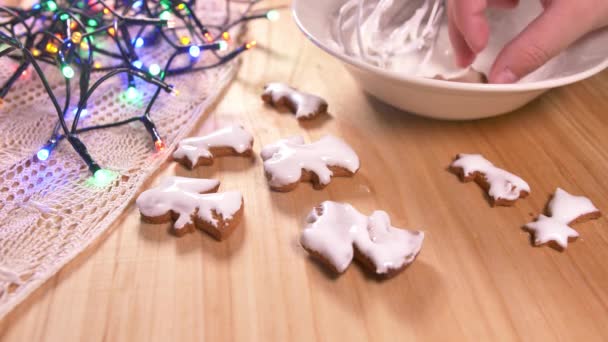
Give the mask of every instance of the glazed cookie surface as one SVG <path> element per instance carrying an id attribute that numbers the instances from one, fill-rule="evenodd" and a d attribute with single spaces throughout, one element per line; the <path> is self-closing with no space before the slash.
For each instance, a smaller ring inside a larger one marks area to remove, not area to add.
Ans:
<path id="1" fill-rule="evenodd" d="M 505 170 L 498 168 L 480 154 L 458 154 L 457 158 L 453 161 L 449 168 L 451 172 L 457 174 L 463 182 L 467 182 L 474 181 L 487 191 L 492 206 L 496 205 L 507 206 L 513 205 L 517 199 L 527 197 L 530 192 L 530 186 L 521 178 Z"/>
<path id="2" fill-rule="evenodd" d="M 325 100 L 318 96 L 303 92 L 291 87 L 286 84 L 277 82 L 269 83 L 264 87 L 264 91 L 261 97 L 263 101 L 275 107 L 284 106 L 288 107 L 298 120 L 304 120 L 313 119 L 322 114 L 327 113 L 328 104 Z"/>
<path id="3" fill-rule="evenodd" d="M 533 244 L 537 246 L 548 244 L 559 250 L 563 250 L 567 248 L 569 242 L 576 240 L 579 236 L 579 233 L 569 226 L 577 223 L 581 223 L 590 220 L 599 218 L 602 215 L 589 199 L 583 196 L 576 196 L 572 195 L 560 188 L 557 188 L 547 207 L 549 216 L 539 215 L 536 221 L 527 224 L 523 227 L 534 235 Z"/>
<path id="4" fill-rule="evenodd" d="M 307 219 L 307 225 L 302 233 L 300 241 L 302 246 L 312 255 L 319 259 L 337 273 L 343 273 L 355 258 L 368 270 L 382 277 L 392 276 L 402 270 L 414 261 L 421 249 L 424 238 L 424 233 L 420 231 L 413 231 L 392 227 L 388 213 L 381 211 L 375 211 L 369 216 L 364 215 L 349 204 L 325 201 L 311 211 Z"/>
<path id="5" fill-rule="evenodd" d="M 173 154 L 174 160 L 190 168 L 193 168 L 200 165 L 212 165 L 214 158 L 224 156 L 243 156 L 247 157 L 252 155 L 253 136 L 241 126 L 233 125 L 215 131 L 204 136 L 187 138 L 180 141 L 177 148 Z"/>
<path id="6" fill-rule="evenodd" d="M 301 136 L 296 136 L 280 140 L 276 143 L 265 146 L 261 152 L 261 156 L 264 161 L 264 169 L 270 186 L 272 190 L 284 192 L 293 190 L 302 181 L 310 181 L 315 189 L 322 189 L 330 183 L 332 176 L 344 177 L 354 175 L 360 167 L 359 158 L 352 148 L 342 140 L 329 134 L 316 141 L 307 145 Z"/>
<path id="7" fill-rule="evenodd" d="M 189 178 L 175 176 L 171 176 L 163 179 L 157 187 L 146 190 L 137 198 L 136 203 L 144 221 L 151 223 L 160 223 L 175 221 L 172 230 L 175 235 L 180 236 L 193 231 L 195 227 L 205 231 L 220 241 L 230 235 L 241 219 L 243 211 L 243 199 L 240 192 L 234 191 L 216 193 L 220 184 L 218 180 Z"/>

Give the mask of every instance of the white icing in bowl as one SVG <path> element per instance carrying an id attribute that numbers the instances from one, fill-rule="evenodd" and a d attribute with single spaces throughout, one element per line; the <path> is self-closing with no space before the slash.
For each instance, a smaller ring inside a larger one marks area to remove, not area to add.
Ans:
<path id="1" fill-rule="evenodd" d="M 365 91 L 385 102 L 401 109 L 421 115 L 444 119 L 474 119 L 497 115 L 515 110 L 550 89 L 579 81 L 600 72 L 608 66 L 608 29 L 593 33 L 576 43 L 542 68 L 515 84 L 478 84 L 440 81 L 376 66 L 344 53 L 335 43 L 335 20 L 339 9 L 347 0 L 294 0 L 292 5 L 294 18 L 298 26 L 310 40 L 322 49 L 341 61 Z M 522 1 L 518 9 L 498 20 L 494 19 L 496 14 L 490 11 L 492 36 L 487 50 L 476 60 L 474 67 L 482 71 L 488 71 L 496 55 L 504 43 L 509 40 L 528 22 L 540 12 L 540 7 L 537 1 Z M 515 20 L 516 24 L 505 22 L 508 20 Z M 398 68 L 407 68 L 407 60 L 404 65 Z"/>

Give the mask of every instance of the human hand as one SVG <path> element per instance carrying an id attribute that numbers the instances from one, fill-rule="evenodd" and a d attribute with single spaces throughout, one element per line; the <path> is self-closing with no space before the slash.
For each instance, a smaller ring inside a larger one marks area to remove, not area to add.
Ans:
<path id="1" fill-rule="evenodd" d="M 503 49 L 498 55 L 488 76 L 489 83 L 513 83 L 541 66 L 584 35 L 597 29 L 608 26 L 608 0 L 539 0 L 545 10 L 510 42 Z M 475 58 L 487 45 L 490 32 L 485 10 L 490 7 L 509 9 L 517 6 L 520 0 L 447 0 L 450 39 L 459 65 L 463 67 L 469 66 Z"/>

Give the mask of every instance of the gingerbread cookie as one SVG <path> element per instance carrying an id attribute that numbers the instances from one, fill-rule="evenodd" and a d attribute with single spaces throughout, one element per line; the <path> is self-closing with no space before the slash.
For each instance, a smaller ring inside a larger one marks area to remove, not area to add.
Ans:
<path id="1" fill-rule="evenodd" d="M 302 181 L 310 181 L 315 189 L 321 189 L 330 183 L 332 175 L 341 177 L 354 175 L 358 170 L 360 165 L 358 156 L 349 145 L 340 139 L 330 135 L 326 135 L 314 143 L 306 144 L 301 136 L 296 136 L 280 140 L 273 144 L 265 146 L 261 152 L 261 156 L 264 161 L 264 168 L 270 186 L 272 190 L 284 192 L 291 191 Z"/>
<path id="2" fill-rule="evenodd" d="M 449 168 L 454 173 L 458 174 L 463 182 L 475 181 L 483 188 L 487 191 L 492 206 L 496 205 L 507 206 L 513 205 L 517 199 L 524 198 L 530 194 L 530 187 L 524 180 L 517 176 L 502 169 L 496 167 L 481 155 L 477 154 L 459 154 Z"/>
<path id="3" fill-rule="evenodd" d="M 534 235 L 534 245 L 539 246 L 547 243 L 551 246 L 559 250 L 563 250 L 567 248 L 568 242 L 576 240 L 579 236 L 578 232 L 570 227 L 571 225 L 599 218 L 601 214 L 588 198 L 581 196 L 575 196 L 568 193 L 560 188 L 557 188 L 553 197 L 548 205 L 548 211 L 549 217 L 541 214 L 536 221 L 527 224 L 523 227 Z"/>
<path id="4" fill-rule="evenodd" d="M 318 258 L 336 273 L 343 273 L 355 257 L 365 268 L 379 276 L 386 277 L 396 274 L 414 261 L 421 249 L 424 238 L 423 232 L 396 228 L 392 226 L 388 214 L 383 211 L 374 211 L 369 217 L 359 212 L 349 204 L 325 201 L 313 210 L 307 218 L 307 225 L 301 236 L 301 245 L 312 255 Z"/>
<path id="5" fill-rule="evenodd" d="M 295 115 L 296 119 L 301 120 L 305 120 L 312 119 L 321 114 L 327 113 L 328 104 L 325 100 L 317 96 L 299 91 L 283 83 L 274 82 L 268 84 L 264 87 L 264 91 L 261 97 L 265 103 L 275 106 L 287 106 Z"/>
<path id="6" fill-rule="evenodd" d="M 180 236 L 193 231 L 195 226 L 200 229 L 205 231 L 220 241 L 229 236 L 239 223 L 242 217 L 243 209 L 243 200 L 240 192 L 234 191 L 219 193 L 215 193 L 219 186 L 219 181 L 208 179 L 199 179 L 171 176 L 164 179 L 159 186 L 145 191 L 137 198 L 136 203 L 141 213 L 143 220 L 150 223 L 161 223 L 175 221 L 172 231 L 175 235 Z"/>
<path id="7" fill-rule="evenodd" d="M 223 128 L 204 136 L 187 138 L 180 141 L 177 148 L 173 154 L 174 160 L 190 168 L 193 168 L 200 165 L 212 165 L 215 157 L 226 156 L 252 156 L 253 136 L 241 126 L 236 125 Z"/>

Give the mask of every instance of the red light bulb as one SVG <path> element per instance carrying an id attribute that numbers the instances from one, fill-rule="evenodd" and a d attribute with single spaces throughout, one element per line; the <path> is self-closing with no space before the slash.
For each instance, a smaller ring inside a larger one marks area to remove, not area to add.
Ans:
<path id="1" fill-rule="evenodd" d="M 156 140 L 155 143 L 155 148 L 157 152 L 159 152 L 163 151 L 166 147 L 166 146 L 163 140 Z"/>

